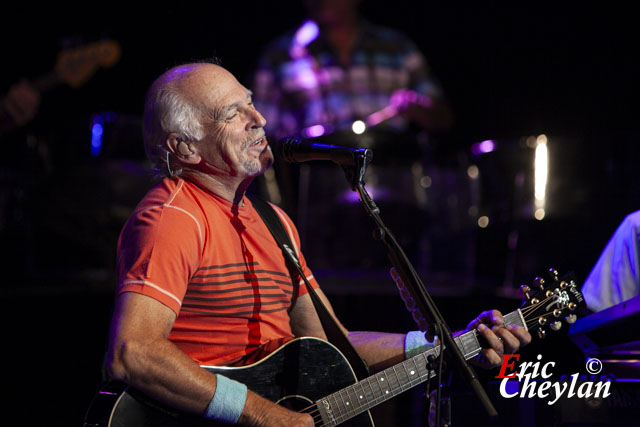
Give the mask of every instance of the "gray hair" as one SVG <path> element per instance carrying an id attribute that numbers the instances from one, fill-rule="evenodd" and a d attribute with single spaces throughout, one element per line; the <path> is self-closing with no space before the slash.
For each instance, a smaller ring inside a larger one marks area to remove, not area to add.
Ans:
<path id="1" fill-rule="evenodd" d="M 181 139 L 188 141 L 200 141 L 204 136 L 204 131 L 201 122 L 202 112 L 200 107 L 183 95 L 179 87 L 181 78 L 190 71 L 193 67 L 187 66 L 170 70 L 154 82 L 147 93 L 144 110 L 143 129 L 143 138 L 146 154 L 153 165 L 156 173 L 162 176 L 176 176 L 182 174 L 182 169 L 170 167 L 175 156 L 166 148 L 165 142 L 167 137 L 170 133 L 177 133 Z"/>

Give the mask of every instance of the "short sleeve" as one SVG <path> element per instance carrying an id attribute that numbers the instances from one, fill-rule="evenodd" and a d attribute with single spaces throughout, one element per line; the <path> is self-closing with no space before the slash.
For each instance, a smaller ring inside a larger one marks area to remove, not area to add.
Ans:
<path id="1" fill-rule="evenodd" d="M 178 314 L 188 285 L 189 279 L 197 269 L 201 258 L 202 246 L 202 227 L 194 216 L 182 209 L 172 206 L 163 205 L 146 209 L 133 215 L 122 230 L 118 245 L 117 275 L 119 284 L 117 294 L 125 292 L 135 292 L 154 298 Z"/>

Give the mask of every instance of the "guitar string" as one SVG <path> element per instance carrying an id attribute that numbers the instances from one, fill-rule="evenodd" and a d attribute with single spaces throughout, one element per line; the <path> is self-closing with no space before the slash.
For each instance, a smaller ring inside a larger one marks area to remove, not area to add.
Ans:
<path id="1" fill-rule="evenodd" d="M 314 425 L 319 425 L 316 423 L 321 422 L 320 427 L 323 427 L 327 425 L 331 425 L 331 423 L 327 424 L 324 424 L 321 412 L 317 404 L 313 404 L 308 407 L 301 410 L 300 412 L 307 413 L 312 416 L 314 421 Z M 553 295 L 547 297 L 534 306 L 532 306 L 521 309 L 522 316 L 528 315 L 532 312 L 536 311 L 542 305 L 552 299 Z M 537 322 L 535 319 L 527 320 L 525 317 L 525 322 L 528 328 L 535 326 Z M 537 318 L 545 317 L 549 317 L 553 315 L 553 313 L 545 313 Z M 372 402 L 374 402 L 381 398 L 384 400 L 384 395 L 379 397 L 374 397 Z M 339 415 L 338 418 L 345 417 L 343 415 Z M 348 413 L 344 415 L 346 415 L 352 415 Z M 342 397 L 339 399 L 344 400 Z M 342 421 L 346 421 L 348 418 Z"/>
<path id="2" fill-rule="evenodd" d="M 374 390 L 371 386 L 370 379 L 375 376 L 378 376 L 382 373 L 386 371 L 386 370 L 367 378 L 363 380 L 353 384 L 346 388 L 352 388 L 359 384 L 361 384 L 361 388 L 365 391 L 365 387 L 362 384 L 366 380 L 371 392 L 371 398 L 367 398 L 367 400 L 374 400 L 380 399 L 380 397 L 384 398 L 385 396 L 375 397 L 376 392 Z M 317 402 L 299 411 L 300 412 L 312 411 L 307 413 L 312 413 L 316 411 L 314 410 L 321 411 L 318 407 Z M 407 379 L 409 379 L 408 383 L 412 388 L 411 382 L 417 379 L 421 379 L 428 374 L 428 370 L 426 375 L 420 375 L 411 380 L 407 375 Z M 438 347 L 433 347 L 421 354 L 422 356 L 426 353 L 437 352 L 437 349 L 441 346 L 436 346 Z M 400 381 L 397 381 L 400 388 L 402 388 L 402 385 Z M 414 359 L 412 358 L 404 361 L 399 364 L 400 365 L 407 361 Z M 326 397 L 332 396 L 337 393 L 334 393 Z M 396 368 L 394 366 L 388 369 Z M 363 394 L 367 394 L 366 390 Z M 389 374 L 384 376 L 389 377 Z M 341 396 L 340 399 L 344 401 Z M 311 409 L 315 408 L 315 410 Z"/>
<path id="3" fill-rule="evenodd" d="M 315 403 L 299 411 L 303 413 L 307 413 L 311 415 L 315 418 L 318 417 L 322 417 L 320 410 L 316 402 Z M 377 397 L 373 397 L 373 402 L 382 398 L 384 400 L 385 396 L 381 396 Z M 428 370 L 426 375 L 417 377 L 416 379 L 421 379 L 425 376 L 429 376 Z M 440 346 L 432 348 L 437 351 Z M 461 336 L 455 338 L 459 338 L 462 340 Z M 341 397 L 340 398 L 341 400 L 345 400 Z M 400 382 L 397 383 L 402 387 L 401 386 Z M 409 385 L 411 385 L 410 382 L 410 380 Z"/>
<path id="4" fill-rule="evenodd" d="M 336 415 L 335 419 L 337 419 L 339 423 L 343 422 L 369 409 L 366 409 L 358 413 L 355 413 L 356 409 L 352 408 L 345 408 L 346 413 Z M 319 417 L 321 420 L 322 416 L 319 406 L 316 403 L 300 411 L 303 412 L 308 413 L 313 416 L 314 420 Z M 426 372 L 413 379 L 408 382 L 409 387 L 408 389 L 423 382 L 430 377 L 430 373 L 428 369 Z M 372 398 L 368 399 L 368 403 L 372 403 L 372 407 L 388 399 L 388 396 L 382 395 L 375 397 L 375 393 L 373 393 Z M 397 381 L 399 387 L 400 387 L 399 391 L 403 392 L 401 381 Z M 345 403 L 345 401 L 339 393 L 338 396 L 343 403 Z M 357 383 L 347 388 L 353 388 Z M 334 395 L 334 400 L 338 401 Z M 363 408 L 361 405 L 359 409 Z M 398 389 L 394 390 L 398 392 Z M 397 395 L 398 393 L 392 395 Z"/>
<path id="5" fill-rule="evenodd" d="M 546 326 L 544 325 L 539 325 L 537 321 L 537 319 L 541 318 L 542 317 L 549 317 L 553 316 L 553 313 L 547 313 L 540 316 L 536 319 L 533 319 L 529 322 L 531 322 L 531 324 L 530 326 L 528 321 L 527 324 L 527 326 L 531 328 L 535 326 Z"/>
<path id="6" fill-rule="evenodd" d="M 551 295 L 546 297 L 539 303 L 535 305 L 531 306 L 521 309 L 522 314 L 526 313 L 528 314 L 529 312 L 537 310 L 539 307 L 539 306 L 548 301 L 554 296 L 558 295 L 557 294 L 553 294 Z"/>
<path id="7" fill-rule="evenodd" d="M 317 419 L 322 421 L 322 415 L 319 407 L 316 403 L 299 411 L 299 412 L 311 414 L 314 421 L 314 425 Z M 355 409 L 348 408 L 350 409 L 345 409 L 347 413 L 338 415 L 334 418 L 340 423 L 341 423 L 367 410 L 362 411 L 359 413 L 354 413 Z M 429 377 L 429 370 L 426 374 L 418 376 L 413 381 L 409 381 L 410 388 L 424 381 L 425 377 Z M 373 403 L 372 407 L 377 405 L 379 400 L 382 402 L 388 398 L 383 394 L 375 398 L 375 393 L 369 401 L 369 403 Z M 411 382 L 416 380 L 420 380 L 415 384 L 411 384 Z M 340 396 L 340 400 L 344 403 L 344 399 Z M 349 387 L 354 387 L 357 383 Z M 398 384 L 401 387 L 400 381 Z M 334 400 L 337 402 L 334 395 Z M 323 427 L 326 424 L 322 424 Z M 401 390 L 401 392 L 405 390 Z"/>
<path id="8" fill-rule="evenodd" d="M 528 315 L 529 313 L 533 311 L 537 311 L 540 307 L 550 300 L 555 295 L 550 295 L 552 296 L 547 297 L 539 302 L 538 304 L 527 307 L 521 309 L 521 313 Z"/>

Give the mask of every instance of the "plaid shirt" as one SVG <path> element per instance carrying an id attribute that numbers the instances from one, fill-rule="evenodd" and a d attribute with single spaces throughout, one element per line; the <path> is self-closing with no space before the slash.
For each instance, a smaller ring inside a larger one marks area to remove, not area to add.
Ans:
<path id="1" fill-rule="evenodd" d="M 410 89 L 431 97 L 440 97 L 442 93 L 440 86 L 430 73 L 426 60 L 413 42 L 396 30 L 364 23 L 351 54 L 350 62 L 346 67 L 341 65 L 329 42 L 320 35 L 311 43 L 295 52 L 292 48 L 294 43 L 295 31 L 271 42 L 261 57 L 254 84 L 254 102 L 266 119 L 268 132 L 278 138 L 285 136 L 317 137 L 304 131 L 321 124 L 324 134 L 348 130 L 355 120 L 363 120 L 370 114 L 387 106 L 393 92 L 399 89 Z M 389 130 L 405 131 L 407 127 L 406 119 L 395 117 L 378 125 Z"/>

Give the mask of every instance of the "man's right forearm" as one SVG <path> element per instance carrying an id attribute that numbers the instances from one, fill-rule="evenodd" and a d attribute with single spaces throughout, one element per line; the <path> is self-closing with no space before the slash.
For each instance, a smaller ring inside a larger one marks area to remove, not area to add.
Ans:
<path id="1" fill-rule="evenodd" d="M 202 368 L 172 343 L 167 340 L 158 339 L 151 342 L 140 342 L 133 340 L 124 341 L 109 352 L 107 361 L 110 374 L 117 380 L 123 381 L 151 397 L 170 406 L 189 413 L 203 414 L 213 396 L 216 386 L 216 376 Z"/>

